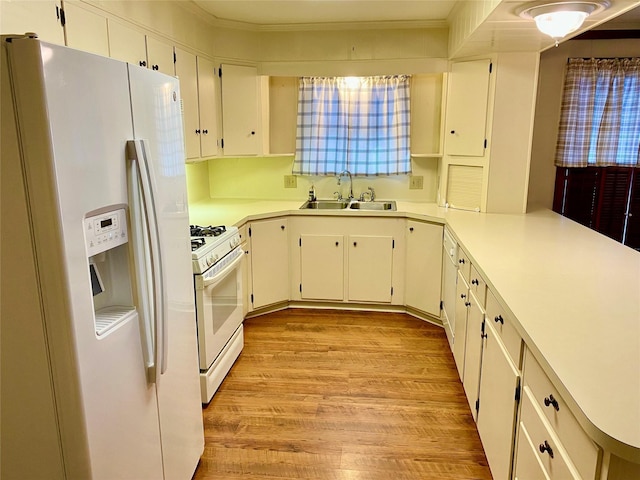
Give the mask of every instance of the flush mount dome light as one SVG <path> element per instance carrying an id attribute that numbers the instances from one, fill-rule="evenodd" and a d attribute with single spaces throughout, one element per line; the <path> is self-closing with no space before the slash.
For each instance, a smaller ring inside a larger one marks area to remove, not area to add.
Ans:
<path id="1" fill-rule="evenodd" d="M 520 17 L 534 20 L 538 29 L 555 40 L 557 46 L 557 41 L 580 27 L 588 16 L 601 11 L 608 7 L 610 3 L 603 1 L 580 1 L 554 2 L 539 2 L 525 5 L 516 11 Z"/>

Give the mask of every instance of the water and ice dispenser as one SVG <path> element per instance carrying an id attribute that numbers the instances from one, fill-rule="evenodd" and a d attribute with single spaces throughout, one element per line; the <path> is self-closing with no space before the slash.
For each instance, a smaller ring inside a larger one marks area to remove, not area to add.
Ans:
<path id="1" fill-rule="evenodd" d="M 85 241 L 88 259 L 95 316 L 95 328 L 97 337 L 104 335 L 121 323 L 135 315 L 136 311 L 133 303 L 131 265 L 129 259 L 129 239 L 126 214 L 125 210 L 121 208 L 85 218 Z"/>

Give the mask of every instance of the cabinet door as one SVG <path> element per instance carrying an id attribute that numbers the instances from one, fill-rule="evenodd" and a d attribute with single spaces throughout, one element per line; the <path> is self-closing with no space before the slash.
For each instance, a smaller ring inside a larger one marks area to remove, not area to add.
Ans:
<path id="1" fill-rule="evenodd" d="M 175 71 L 180 83 L 182 110 L 184 126 L 184 136 L 186 155 L 186 159 L 196 159 L 200 157 L 200 144 L 199 123 L 198 100 L 197 69 L 196 56 L 188 52 L 176 47 L 175 51 L 176 55 Z"/>
<path id="2" fill-rule="evenodd" d="M 449 155 L 472 156 L 484 156 L 489 90 L 490 67 L 491 63 L 490 58 L 472 61 L 456 62 L 452 64 L 451 71 L 449 75 L 449 86 L 447 98 L 445 129 L 445 154 Z"/>
<path id="3" fill-rule="evenodd" d="M 470 291 L 469 296 L 469 301 L 466 334 L 463 385 L 474 420 L 477 420 L 477 401 L 479 397 L 479 388 L 481 373 L 483 334 L 484 312 L 477 298 Z"/>
<path id="4" fill-rule="evenodd" d="M 477 425 L 480 436 L 493 477 L 497 479 L 510 478 L 513 453 L 516 411 L 517 407 L 516 393 L 519 388 L 520 377 L 491 322 L 485 322 L 485 342 L 483 350 Z"/>
<path id="5" fill-rule="evenodd" d="M 147 67 L 146 47 L 145 36 L 142 32 L 121 23 L 109 19 L 108 23 L 109 45 L 110 57 L 138 66 Z"/>
<path id="6" fill-rule="evenodd" d="M 258 90 L 259 86 L 256 67 L 229 65 L 222 65 L 222 125 L 225 156 L 242 155 L 256 155 L 260 153 L 261 142 L 259 132 L 260 121 L 258 99 Z"/>
<path id="7" fill-rule="evenodd" d="M 344 297 L 344 235 L 306 235 L 302 234 L 300 238 L 301 286 L 301 298 L 312 300 L 329 300 L 342 301 Z"/>
<path id="8" fill-rule="evenodd" d="M 98 54 L 104 56 L 109 56 L 109 50 L 107 20 L 106 18 L 94 12 L 71 3 L 65 2 L 64 9 L 66 22 L 64 27 L 67 46 L 88 52 Z"/>
<path id="9" fill-rule="evenodd" d="M 171 76 L 175 76 L 174 55 L 173 45 L 158 40 L 153 37 L 147 36 L 146 39 L 146 44 L 148 64 L 149 68 Z"/>
<path id="10" fill-rule="evenodd" d="M 377 302 L 391 302 L 392 292 L 393 237 L 387 236 L 365 236 L 349 235 L 348 248 L 348 296 L 350 301 Z"/>
<path id="11" fill-rule="evenodd" d="M 289 300 L 289 266 L 287 218 L 279 218 L 275 219 L 250 223 L 250 239 L 251 247 L 250 251 L 252 278 L 252 301 L 254 309 L 268 305 Z"/>
<path id="12" fill-rule="evenodd" d="M 436 316 L 440 316 L 441 281 L 442 271 L 442 247 L 443 227 L 439 225 L 413 221 L 408 221 L 407 240 L 407 250 L 405 270 L 406 279 L 405 284 L 405 304 Z"/>
<path id="13" fill-rule="evenodd" d="M 216 91 L 215 65 L 212 62 L 202 57 L 197 57 L 198 91 L 199 118 L 200 124 L 200 152 L 202 157 L 208 157 L 217 156 L 218 152 L 217 147 L 217 114 Z"/>
<path id="14" fill-rule="evenodd" d="M 459 270 L 457 276 L 455 312 L 454 340 L 453 351 L 454 358 L 459 375 L 462 381 L 464 378 L 464 373 L 465 351 L 468 310 L 470 303 L 468 299 L 469 293 L 469 288 L 464 277 Z"/>
<path id="15" fill-rule="evenodd" d="M 39 1 L 0 1 L 0 33 L 5 34 L 23 34 L 27 32 L 33 32 L 37 33 L 40 40 L 61 45 L 65 44 L 64 35 L 64 31 L 60 21 L 60 0 L 41 0 Z"/>

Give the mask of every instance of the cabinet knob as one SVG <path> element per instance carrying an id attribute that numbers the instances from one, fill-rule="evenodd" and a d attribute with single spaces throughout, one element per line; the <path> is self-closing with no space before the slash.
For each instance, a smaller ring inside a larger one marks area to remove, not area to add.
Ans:
<path id="1" fill-rule="evenodd" d="M 339 247 L 339 243 L 337 240 L 335 243 L 336 248 L 338 245 Z"/>
<path id="2" fill-rule="evenodd" d="M 251 135 L 255 135 L 256 132 L 255 131 L 251 131 Z"/>
<path id="3" fill-rule="evenodd" d="M 209 130 L 206 129 L 202 130 L 202 133 L 206 135 L 207 133 L 208 135 L 208 131 Z"/>
<path id="4" fill-rule="evenodd" d="M 465 259 L 459 259 L 459 263 L 461 264 L 465 264 Z"/>
<path id="5" fill-rule="evenodd" d="M 410 227 L 409 230 L 411 232 L 415 231 L 414 230 L 414 227 Z"/>
<path id="6" fill-rule="evenodd" d="M 472 285 L 479 285 L 479 283 L 478 279 L 474 279 L 471 281 Z"/>
<path id="7" fill-rule="evenodd" d="M 542 442 L 539 446 L 539 449 L 541 453 L 547 452 L 551 458 L 554 458 L 553 450 L 552 449 L 548 443 L 549 442 L 545 440 L 543 444 Z"/>
<path id="8" fill-rule="evenodd" d="M 285 230 L 285 226 L 283 225 L 281 225 L 281 230 L 285 231 L 283 230 Z"/>
<path id="9" fill-rule="evenodd" d="M 200 129 L 196 129 L 195 132 L 196 134 L 200 134 L 201 133 Z"/>
<path id="10" fill-rule="evenodd" d="M 556 411 L 559 411 L 559 404 L 552 394 L 551 394 L 543 400 L 546 407 L 553 406 Z"/>
<path id="11" fill-rule="evenodd" d="M 159 70 L 159 66 L 156 64 L 155 63 L 152 67 L 152 70 L 158 71 Z"/>
<path id="12" fill-rule="evenodd" d="M 356 247 L 357 246 L 357 242 L 353 242 L 353 246 Z"/>
<path id="13" fill-rule="evenodd" d="M 451 134 L 455 134 L 455 130 L 451 130 L 450 132 Z"/>
<path id="14" fill-rule="evenodd" d="M 467 307 L 471 306 L 471 303 L 467 301 L 466 303 L 465 301 L 465 306 Z"/>
<path id="15" fill-rule="evenodd" d="M 140 61 L 139 62 L 139 66 L 146 67 L 147 64 L 146 61 L 142 60 Z"/>
<path id="16" fill-rule="evenodd" d="M 502 316 L 500 315 L 499 315 L 495 317 L 494 320 L 497 323 L 504 324 L 504 320 Z"/>
<path id="17" fill-rule="evenodd" d="M 466 298 L 466 294 L 461 294 L 460 297 L 462 299 Z"/>

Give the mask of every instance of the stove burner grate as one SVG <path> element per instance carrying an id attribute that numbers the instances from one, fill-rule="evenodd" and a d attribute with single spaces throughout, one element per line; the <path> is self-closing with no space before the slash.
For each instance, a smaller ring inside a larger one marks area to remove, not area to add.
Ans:
<path id="1" fill-rule="evenodd" d="M 191 250 L 192 252 L 205 245 L 205 243 L 206 243 L 204 238 L 192 238 L 191 241 Z"/>
<path id="2" fill-rule="evenodd" d="M 190 225 L 190 236 L 194 237 L 213 236 L 218 236 L 226 231 L 226 226 L 206 226 Z"/>

